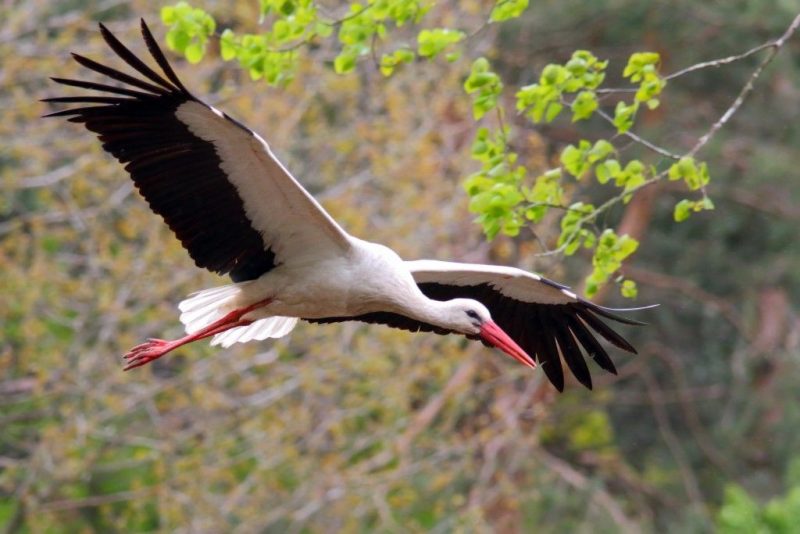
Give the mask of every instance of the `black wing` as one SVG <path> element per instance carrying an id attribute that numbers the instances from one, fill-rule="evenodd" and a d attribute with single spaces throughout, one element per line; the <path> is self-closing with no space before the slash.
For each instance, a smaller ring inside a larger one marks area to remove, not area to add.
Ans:
<path id="1" fill-rule="evenodd" d="M 590 302 L 580 299 L 562 304 L 548 304 L 524 302 L 507 296 L 488 283 L 464 286 L 435 283 L 420 283 L 419 287 L 427 297 L 437 300 L 449 300 L 455 298 L 470 298 L 483 303 L 489 310 L 495 322 L 529 354 L 538 361 L 551 383 L 561 392 L 564 387 L 564 376 L 561 361 L 562 357 L 577 380 L 587 388 L 592 389 L 591 375 L 580 347 L 604 370 L 616 375 L 617 371 L 607 352 L 595 336 L 596 334 L 623 350 L 635 354 L 636 350 L 631 344 L 601 320 L 599 316 L 626 324 L 643 324 L 615 314 Z"/>
<path id="2" fill-rule="evenodd" d="M 536 274 L 510 267 L 422 260 L 405 262 L 423 293 L 431 299 L 446 300 L 457 298 L 470 298 L 481 302 L 488 308 L 495 322 L 529 354 L 539 362 L 551 383 L 561 392 L 564 387 L 563 359 L 572 373 L 584 387 L 592 388 L 591 374 L 584 358 L 582 349 L 604 370 L 616 374 L 616 369 L 606 350 L 597 339 L 598 335 L 620 349 L 636 354 L 635 348 L 600 318 L 608 319 L 625 324 L 640 325 L 644 323 L 620 316 L 615 312 L 636 310 L 616 310 L 602 307 L 577 296 L 565 286 L 546 279 Z"/>
<path id="3" fill-rule="evenodd" d="M 142 77 L 135 77 L 76 54 L 74 58 L 82 66 L 122 83 L 123 87 L 87 81 L 53 78 L 57 83 L 101 92 L 103 96 L 50 97 L 47 102 L 90 105 L 56 112 L 47 116 L 64 116 L 97 134 L 105 149 L 124 165 L 139 190 L 154 211 L 163 217 L 197 265 L 239 281 L 256 279 L 279 263 L 288 263 L 314 249 L 316 254 L 338 253 L 350 246 L 347 235 L 276 159 L 263 139 L 240 123 L 195 98 L 176 76 L 143 20 L 141 30 L 147 47 L 163 74 L 159 74 L 131 52 L 100 23 L 100 29 L 105 41 L 121 59 Z"/>

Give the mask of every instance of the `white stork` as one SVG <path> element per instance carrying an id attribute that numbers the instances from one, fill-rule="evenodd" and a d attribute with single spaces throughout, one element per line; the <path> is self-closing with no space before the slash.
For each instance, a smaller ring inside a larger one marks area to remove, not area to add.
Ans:
<path id="1" fill-rule="evenodd" d="M 266 142 L 249 128 L 193 96 L 179 80 L 142 19 L 142 36 L 162 75 L 147 65 L 100 24 L 100 32 L 113 51 L 142 77 L 136 77 L 73 53 L 74 59 L 83 66 L 125 85 L 121 86 L 53 77 L 57 83 L 102 92 L 103 96 L 48 97 L 47 102 L 91 104 L 58 111 L 46 116 L 63 116 L 97 134 L 105 150 L 121 162 L 152 209 L 164 219 L 198 266 L 231 277 L 233 284 L 201 291 L 178 304 L 187 335 L 174 341 L 151 339 L 125 354 L 126 370 L 142 366 L 189 342 L 213 336 L 212 345 L 229 346 L 234 343 L 280 337 L 292 330 L 298 319 L 322 323 L 356 320 L 415 331 L 461 334 L 498 348 L 531 368 L 538 359 L 550 381 L 561 391 L 564 385 L 561 357 L 580 383 L 591 389 L 591 377 L 580 347 L 603 369 L 616 374 L 616 368 L 594 333 L 627 352 L 636 353 L 634 347 L 597 317 L 629 324 L 642 324 L 607 309 L 578 297 L 565 286 L 517 268 L 423 260 L 405 262 L 389 248 L 351 236 L 339 226 L 274 156 Z"/>

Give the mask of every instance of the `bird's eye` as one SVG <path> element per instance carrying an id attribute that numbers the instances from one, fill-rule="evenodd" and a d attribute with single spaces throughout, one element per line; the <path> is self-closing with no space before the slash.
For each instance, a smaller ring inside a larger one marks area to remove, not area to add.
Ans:
<path id="1" fill-rule="evenodd" d="M 469 310 L 465 312 L 469 317 L 475 319 L 479 319 L 479 317 L 476 311 L 472 310 Z"/>

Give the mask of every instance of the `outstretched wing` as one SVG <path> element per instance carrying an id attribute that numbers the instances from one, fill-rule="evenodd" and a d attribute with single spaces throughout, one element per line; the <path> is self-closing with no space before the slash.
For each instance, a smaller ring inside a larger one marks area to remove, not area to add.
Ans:
<path id="1" fill-rule="evenodd" d="M 74 59 L 83 66 L 123 84 L 119 86 L 89 81 L 53 78 L 57 83 L 100 92 L 102 96 L 91 95 L 48 98 L 47 102 L 90 105 L 59 111 L 46 116 L 64 116 L 97 134 L 105 149 L 124 165 L 138 189 L 155 212 L 162 216 L 198 266 L 220 274 L 229 274 L 235 282 L 255 279 L 279 264 L 300 261 L 307 255 L 341 254 L 350 248 L 349 237 L 280 163 L 260 136 L 225 114 L 195 98 L 178 79 L 143 20 L 141 29 L 146 45 L 162 72 L 158 73 L 130 51 L 100 23 L 100 30 L 106 42 L 118 56 L 142 77 L 136 77 L 76 54 Z"/>
<path id="2" fill-rule="evenodd" d="M 602 307 L 579 297 L 565 286 L 528 272 L 510 267 L 446 262 L 430 260 L 404 262 L 423 293 L 430 298 L 437 300 L 447 300 L 455 298 L 470 298 L 482 302 L 489 310 L 495 322 L 529 354 L 537 359 L 551 383 L 561 392 L 564 387 L 564 377 L 561 362 L 562 358 L 580 383 L 591 390 L 592 384 L 590 372 L 580 347 L 604 370 L 616 374 L 616 369 L 607 352 L 595 336 L 598 335 L 617 347 L 634 354 L 636 350 L 631 344 L 600 319 L 601 317 L 626 324 L 639 325 L 644 323 L 620 316 L 615 312 L 635 310 L 618 310 Z"/>

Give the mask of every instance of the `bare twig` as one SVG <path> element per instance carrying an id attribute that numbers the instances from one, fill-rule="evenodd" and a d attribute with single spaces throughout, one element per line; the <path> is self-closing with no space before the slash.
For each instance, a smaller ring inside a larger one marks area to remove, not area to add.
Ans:
<path id="1" fill-rule="evenodd" d="M 761 49 L 769 49 L 768 53 L 755 69 L 746 83 L 732 104 L 722 115 L 718 121 L 713 124 L 706 134 L 701 137 L 687 155 L 692 156 L 698 152 L 730 119 L 739 109 L 747 97 L 753 90 L 754 84 L 766 66 L 772 61 L 788 39 L 795 33 L 800 25 L 800 14 L 798 14 L 781 37 L 765 46 Z"/>
<path id="2" fill-rule="evenodd" d="M 680 156 L 669 151 L 653 143 L 630 131 L 627 131 L 619 135 L 622 135 L 644 146 L 652 151 L 670 159 L 679 160 Z M 612 117 L 603 110 L 598 108 L 595 112 L 611 124 L 614 122 Z"/>

